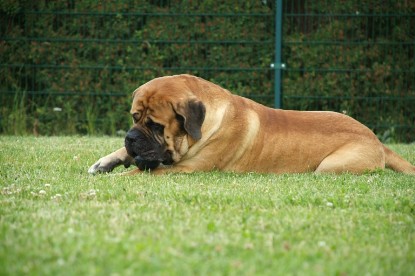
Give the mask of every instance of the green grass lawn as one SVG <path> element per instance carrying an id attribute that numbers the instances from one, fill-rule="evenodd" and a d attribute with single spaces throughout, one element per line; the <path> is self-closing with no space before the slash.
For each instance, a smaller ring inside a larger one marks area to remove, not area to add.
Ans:
<path id="1" fill-rule="evenodd" d="M 112 174 L 93 176 L 87 175 L 87 170 L 98 158 L 124 145 L 121 138 L 57 137 L 0 137 L 0 275 L 140 275 L 147 274 L 170 275 L 415 275 L 415 178 L 386 170 L 360 176 L 299 174 L 287 175 L 237 174 L 217 172 L 155 176 L 147 174 L 125 177 L 115 174 L 126 170 L 120 167 Z M 415 164 L 415 145 L 389 145 L 411 162 Z"/>

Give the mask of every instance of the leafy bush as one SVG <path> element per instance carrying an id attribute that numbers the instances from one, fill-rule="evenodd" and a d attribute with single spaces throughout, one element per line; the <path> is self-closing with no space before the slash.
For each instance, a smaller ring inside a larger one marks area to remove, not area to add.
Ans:
<path id="1" fill-rule="evenodd" d="M 2 133 L 33 133 L 43 135 L 68 134 L 116 134 L 119 129 L 126 130 L 129 126 L 130 95 L 135 88 L 155 77 L 171 74 L 191 73 L 220 84 L 234 93 L 250 97 L 270 107 L 273 102 L 274 74 L 270 66 L 274 58 L 274 26 L 275 12 L 274 1 L 241 1 L 231 4 L 227 1 L 143 0 L 110 1 L 74 0 L 34 1 L 20 0 L 0 2 L 0 87 L 1 115 L 0 128 Z M 414 19 L 415 5 L 404 0 L 379 4 L 378 1 L 334 1 L 330 6 L 318 1 L 284 1 L 284 33 L 283 58 L 288 67 L 283 73 L 283 108 L 344 111 L 363 122 L 382 135 L 393 128 L 397 141 L 415 141 L 415 104 Z"/>
<path id="2" fill-rule="evenodd" d="M 322 5 L 320 1 L 302 1 L 303 5 L 286 7 L 284 21 L 286 31 L 284 38 L 283 59 L 287 64 L 283 79 L 284 97 L 284 108 L 340 111 L 350 115 L 374 129 L 381 138 L 393 131 L 398 141 L 413 141 L 415 137 L 415 113 L 415 80 L 414 76 L 415 70 L 414 56 L 415 44 L 413 40 L 415 34 L 412 27 L 415 23 L 414 13 L 415 5 L 398 1 L 380 4 L 376 1 L 337 1 L 329 5 Z"/>

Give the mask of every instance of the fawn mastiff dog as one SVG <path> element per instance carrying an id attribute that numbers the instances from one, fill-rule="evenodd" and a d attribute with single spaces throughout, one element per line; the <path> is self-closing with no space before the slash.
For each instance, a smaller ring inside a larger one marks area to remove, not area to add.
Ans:
<path id="1" fill-rule="evenodd" d="M 339 173 L 346 172 L 358 174 L 387 167 L 399 172 L 415 175 L 415 167 L 382 144 L 370 129 L 348 116 L 333 112 L 314 112 L 281 110 L 269 108 L 248 99 L 232 94 L 227 90 L 204 79 L 189 75 L 177 75 L 156 78 L 134 90 L 131 114 L 134 124 L 125 137 L 125 146 L 102 158 L 89 168 L 88 173 L 109 172 L 119 165 L 127 167 L 133 164 L 139 167 L 127 174 L 133 174 L 148 170 L 152 173 L 159 174 L 172 172 L 221 171 L 271 173 L 301 173 L 306 172 L 329 173 Z"/>

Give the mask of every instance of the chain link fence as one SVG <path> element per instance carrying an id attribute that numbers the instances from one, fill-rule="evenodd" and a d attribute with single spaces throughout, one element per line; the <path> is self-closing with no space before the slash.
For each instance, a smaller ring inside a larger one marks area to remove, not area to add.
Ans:
<path id="1" fill-rule="evenodd" d="M 120 130 L 128 129 L 130 121 L 128 113 L 132 90 L 157 76 L 185 73 L 194 74 L 219 84 L 236 94 L 246 96 L 268 106 L 274 106 L 275 72 L 271 65 L 275 60 L 276 37 L 275 26 L 278 2 L 282 2 L 282 43 L 281 106 L 286 109 L 315 110 L 332 110 L 346 113 L 361 121 L 374 130 L 383 141 L 415 141 L 415 32 L 415 5 L 408 1 L 346 1 L 311 1 L 307 0 L 281 1 L 252 0 L 242 1 L 127 0 L 119 1 L 60 0 L 48 1 L 29 1 L 21 0 L 0 2 L 0 127 L 3 134 L 61 135 L 66 134 L 105 134 L 114 135 Z"/>

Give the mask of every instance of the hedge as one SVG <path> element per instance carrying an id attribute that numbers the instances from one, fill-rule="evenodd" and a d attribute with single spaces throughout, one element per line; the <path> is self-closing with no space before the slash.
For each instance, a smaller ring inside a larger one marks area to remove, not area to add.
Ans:
<path id="1" fill-rule="evenodd" d="M 275 18 L 275 1 L 233 1 L 135 0 L 113 1 L 66 0 L 44 1 L 8 1 L 0 2 L 0 68 L 1 132 L 5 134 L 26 134 L 45 135 L 72 134 L 115 135 L 128 129 L 130 122 L 128 113 L 132 90 L 155 77 L 180 73 L 191 73 L 213 81 L 238 94 L 249 97 L 269 106 L 273 105 L 274 72 L 270 65 L 274 60 Z M 415 5 L 409 1 L 331 1 L 330 6 L 324 1 L 284 1 L 283 34 L 283 59 L 286 65 L 283 75 L 283 108 L 307 110 L 332 110 L 346 113 L 360 120 L 377 132 L 382 139 L 392 141 L 415 141 L 415 105 Z"/>

